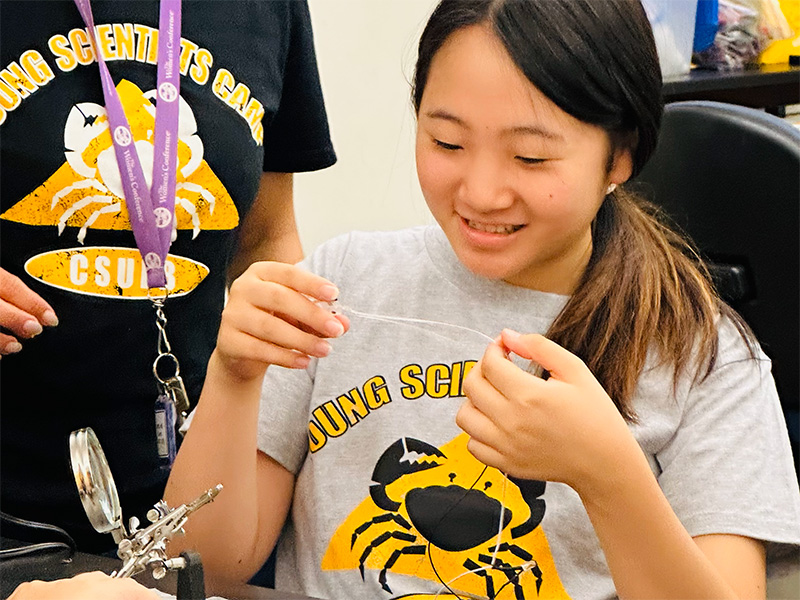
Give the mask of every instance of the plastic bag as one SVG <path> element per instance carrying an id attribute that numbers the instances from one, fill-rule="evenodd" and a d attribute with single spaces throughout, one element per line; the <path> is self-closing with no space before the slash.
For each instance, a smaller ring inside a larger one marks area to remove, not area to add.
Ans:
<path id="1" fill-rule="evenodd" d="M 691 66 L 692 48 L 697 8 L 697 0 L 641 0 L 652 27 L 658 53 L 663 79 L 689 72 Z"/>
<path id="2" fill-rule="evenodd" d="M 761 37 L 761 41 L 762 49 L 767 47 L 772 42 L 790 38 L 794 33 L 780 5 L 779 0 L 756 0 L 760 8 L 759 33 Z"/>
<path id="3" fill-rule="evenodd" d="M 743 69 L 746 65 L 756 62 L 761 52 L 773 41 L 790 37 L 793 32 L 781 10 L 777 0 L 719 0 L 719 27 L 712 46 L 705 50 L 694 55 L 693 60 L 698 67 L 722 70 Z"/>

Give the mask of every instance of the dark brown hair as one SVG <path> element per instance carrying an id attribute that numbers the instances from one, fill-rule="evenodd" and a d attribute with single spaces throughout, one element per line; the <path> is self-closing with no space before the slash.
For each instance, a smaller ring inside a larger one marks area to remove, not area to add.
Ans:
<path id="1" fill-rule="evenodd" d="M 574 293 L 552 325 L 546 336 L 582 358 L 628 421 L 636 418 L 630 402 L 649 352 L 655 349 L 661 361 L 674 367 L 674 383 L 693 360 L 697 360 L 694 378 L 704 378 L 714 366 L 718 350 L 718 315 L 730 317 L 754 353 L 752 334 L 739 316 L 717 296 L 706 268 L 688 240 L 667 226 L 657 209 L 629 191 L 619 188 L 607 195 L 593 223 L 593 253 Z M 565 112 L 584 122 L 604 128 L 611 142 L 610 170 L 615 149 L 626 148 L 632 152 L 634 176 L 641 170 L 656 146 L 662 112 L 661 73 L 651 27 L 640 0 L 443 0 L 433 12 L 420 39 L 412 96 L 418 112 L 433 57 L 451 34 L 465 27 L 480 24 L 490 26 L 519 69 L 543 93 Z"/>

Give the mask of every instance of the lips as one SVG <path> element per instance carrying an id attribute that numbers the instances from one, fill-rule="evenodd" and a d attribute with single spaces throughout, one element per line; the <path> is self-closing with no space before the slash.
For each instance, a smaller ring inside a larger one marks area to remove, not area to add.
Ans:
<path id="1" fill-rule="evenodd" d="M 506 235 L 511 234 L 523 228 L 525 225 L 504 224 L 485 223 L 468 219 L 464 219 L 465 222 L 470 229 L 495 234 L 501 234 Z"/>

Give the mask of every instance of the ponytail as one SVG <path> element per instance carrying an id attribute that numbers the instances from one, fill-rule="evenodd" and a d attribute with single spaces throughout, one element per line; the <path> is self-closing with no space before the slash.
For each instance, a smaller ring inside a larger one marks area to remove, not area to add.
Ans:
<path id="1" fill-rule="evenodd" d="M 576 290 L 548 331 L 548 337 L 583 359 L 628 422 L 637 420 L 632 405 L 633 394 L 649 353 L 654 351 L 660 362 L 673 366 L 673 387 L 692 362 L 697 362 L 691 377 L 702 381 L 714 367 L 718 351 L 718 320 L 720 315 L 731 318 L 754 356 L 754 336 L 740 316 L 723 302 L 716 293 L 708 271 L 687 239 L 668 227 L 658 209 L 621 187 L 606 197 L 593 224 L 594 247 L 590 261 Z"/>

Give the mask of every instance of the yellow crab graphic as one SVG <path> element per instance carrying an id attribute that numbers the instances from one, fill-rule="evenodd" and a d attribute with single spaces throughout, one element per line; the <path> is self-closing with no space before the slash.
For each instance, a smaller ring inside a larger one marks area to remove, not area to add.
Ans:
<path id="1" fill-rule="evenodd" d="M 64 131 L 65 154 L 66 162 L 40 186 L 0 216 L 6 220 L 32 225 L 57 226 L 59 236 L 68 227 L 78 227 L 77 239 L 82 245 L 89 229 L 127 230 L 131 228 L 105 110 L 102 106 L 89 102 L 74 104 L 67 118 Z M 178 159 L 174 228 L 179 229 L 192 229 L 194 239 L 203 230 L 224 230 L 236 228 L 238 222 L 238 212 L 228 192 L 203 158 L 203 144 L 197 132 L 197 126 L 192 110 L 184 99 L 180 97 Z M 151 185 L 154 148 L 155 89 L 144 93 L 133 83 L 123 79 L 116 87 L 132 131 L 135 147 L 141 161 L 147 184 Z"/>
<path id="2" fill-rule="evenodd" d="M 506 479 L 503 474 L 480 463 L 467 451 L 467 434 L 462 434 L 438 448 L 415 438 L 401 438 L 387 448 L 376 463 L 368 497 L 356 507 L 338 528 L 330 541 L 321 565 L 322 570 L 358 569 L 363 579 L 376 577 L 387 598 L 451 598 L 455 597 L 521 600 L 569 598 L 559 578 L 546 537 L 540 525 L 546 510 L 544 498 L 545 482 Z M 438 594 L 416 594 L 396 596 L 389 579 L 393 572 L 436 582 L 440 587 Z"/>

